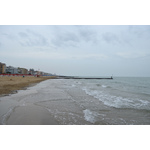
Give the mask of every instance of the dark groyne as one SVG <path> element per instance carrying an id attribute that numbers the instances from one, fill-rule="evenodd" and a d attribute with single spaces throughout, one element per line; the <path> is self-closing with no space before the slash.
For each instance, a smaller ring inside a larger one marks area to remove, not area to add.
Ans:
<path id="1" fill-rule="evenodd" d="M 95 77 L 97 78 L 93 77 L 80 77 L 66 76 L 57 76 L 57 79 L 113 79 L 113 77 L 107 78 L 103 78 L 97 77 L 99 78 Z"/>

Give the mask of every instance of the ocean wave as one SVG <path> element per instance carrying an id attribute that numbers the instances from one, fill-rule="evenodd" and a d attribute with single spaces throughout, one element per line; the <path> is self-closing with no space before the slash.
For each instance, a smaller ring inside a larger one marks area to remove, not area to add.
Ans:
<path id="1" fill-rule="evenodd" d="M 141 109 L 150 110 L 150 102 L 146 100 L 135 98 L 136 99 L 132 98 L 127 97 L 127 98 L 120 96 L 111 95 L 107 93 L 102 92 L 104 91 L 93 90 L 86 88 L 81 89 L 84 90 L 86 93 L 87 94 L 94 97 L 95 98 L 101 101 L 106 105 L 110 107 L 119 108 L 126 108 Z"/>

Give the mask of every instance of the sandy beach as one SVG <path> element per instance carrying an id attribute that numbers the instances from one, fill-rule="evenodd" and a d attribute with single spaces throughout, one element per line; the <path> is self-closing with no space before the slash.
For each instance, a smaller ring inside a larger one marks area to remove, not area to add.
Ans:
<path id="1" fill-rule="evenodd" d="M 16 93 L 16 91 L 27 87 L 28 86 L 29 86 L 42 81 L 53 78 L 54 77 L 41 77 L 25 76 L 26 77 L 18 76 L 20 77 L 14 76 L 0 76 L 0 95 L 3 96 L 1 95 L 6 95 L 12 93 Z"/>

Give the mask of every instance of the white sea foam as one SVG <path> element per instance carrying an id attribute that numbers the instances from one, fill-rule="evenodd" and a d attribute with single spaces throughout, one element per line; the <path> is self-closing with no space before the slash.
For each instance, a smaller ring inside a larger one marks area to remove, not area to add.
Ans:
<path id="1" fill-rule="evenodd" d="M 14 109 L 10 108 L 7 113 L 3 115 L 2 120 L 2 125 L 5 125 L 6 123 L 7 118 L 10 116 L 13 110 Z"/>
<path id="2" fill-rule="evenodd" d="M 108 87 L 106 85 L 102 85 L 103 89 L 104 88 Z"/>
<path id="3" fill-rule="evenodd" d="M 93 96 L 93 97 L 98 99 L 104 103 L 106 105 L 110 107 L 121 108 L 127 108 L 142 109 L 150 110 L 150 102 L 146 100 L 141 100 L 136 98 L 132 99 L 134 98 L 125 98 L 121 96 L 110 95 L 109 93 L 106 93 L 103 91 L 94 90 L 87 88 L 86 89 L 85 87 L 81 89 L 84 90 L 88 95 Z"/>
<path id="4" fill-rule="evenodd" d="M 88 109 L 84 110 L 83 111 L 85 120 L 91 122 L 91 123 L 95 123 L 96 122 L 96 118 L 97 114 L 96 112 L 93 112 Z"/>
<path id="5" fill-rule="evenodd" d="M 32 89 L 28 88 L 27 90 L 19 90 L 17 94 L 18 95 L 12 95 L 15 96 L 13 97 L 18 96 L 16 97 L 21 96 L 23 95 L 24 96 L 32 94 L 34 94 L 38 93 L 36 89 Z"/>

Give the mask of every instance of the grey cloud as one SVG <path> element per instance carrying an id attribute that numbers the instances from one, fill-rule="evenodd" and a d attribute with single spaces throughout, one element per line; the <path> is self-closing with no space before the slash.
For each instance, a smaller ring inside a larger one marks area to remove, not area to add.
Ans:
<path id="1" fill-rule="evenodd" d="M 131 47 L 133 46 L 130 40 L 130 39 L 123 37 L 123 40 L 122 45 L 132 46 Z"/>
<path id="2" fill-rule="evenodd" d="M 103 40 L 110 44 L 111 43 L 121 43 L 121 42 L 118 36 L 110 32 L 107 32 L 103 34 L 102 37 Z"/>
<path id="3" fill-rule="evenodd" d="M 27 33 L 21 32 L 20 31 L 19 35 L 24 38 L 20 41 L 20 44 L 23 46 L 31 46 L 29 47 L 34 46 L 47 46 L 50 44 L 48 43 L 46 38 L 40 34 L 34 32 L 30 30 L 27 30 Z"/>
<path id="4" fill-rule="evenodd" d="M 65 46 L 69 46 L 78 47 L 81 43 L 83 41 L 87 43 L 87 42 L 91 42 L 96 43 L 97 41 L 97 35 L 95 31 L 91 30 L 86 26 L 71 26 L 71 28 L 69 27 L 64 27 L 64 29 L 59 29 L 59 28 L 55 31 L 56 35 L 55 36 L 51 41 L 55 46 L 59 46 L 60 47 Z"/>
<path id="5" fill-rule="evenodd" d="M 142 37 L 143 33 L 142 29 L 141 31 L 142 28 L 137 26 L 129 26 L 129 32 L 134 35 L 135 35 L 139 38 Z"/>
<path id="6" fill-rule="evenodd" d="M 80 35 L 84 41 L 89 42 L 90 41 L 95 42 L 96 40 L 96 33 L 94 31 L 86 30 L 80 30 Z"/>
<path id="7" fill-rule="evenodd" d="M 128 29 L 129 33 L 137 37 L 138 38 L 150 38 L 150 26 L 145 25 L 141 26 L 136 25 L 132 26 L 129 26 Z"/>
<path id="8" fill-rule="evenodd" d="M 25 38 L 29 36 L 27 34 L 23 32 L 19 32 L 19 34 L 18 32 L 19 36 Z"/>
<path id="9" fill-rule="evenodd" d="M 7 33 L 3 33 L 0 35 L 7 36 L 9 35 Z"/>
<path id="10" fill-rule="evenodd" d="M 67 33 L 63 36 L 58 37 L 61 38 L 59 39 L 65 42 L 71 41 L 74 42 L 79 42 L 79 40 L 77 36 L 73 33 Z"/>
<path id="11" fill-rule="evenodd" d="M 50 41 L 56 46 L 60 46 L 58 47 L 65 46 L 67 45 L 68 46 L 73 46 L 74 47 L 75 46 L 76 48 L 78 41 L 79 43 L 79 39 L 78 36 L 74 33 L 70 32 L 66 32 L 66 33 L 56 35 L 55 38 L 54 38 Z"/>
<path id="12" fill-rule="evenodd" d="M 24 41 L 20 41 L 20 44 L 23 46 L 47 46 L 48 44 L 45 38 L 39 38 L 35 39 L 29 38 L 27 40 L 23 42 Z"/>
<path id="13" fill-rule="evenodd" d="M 97 43 L 98 39 L 98 37 L 96 36 L 98 36 L 96 31 L 92 29 L 94 29 L 95 28 L 90 28 L 90 26 L 78 26 L 77 29 L 78 27 L 79 35 L 81 39 L 82 40 L 86 42 L 88 42 Z"/>
<path id="14" fill-rule="evenodd" d="M 28 34 L 29 33 L 31 35 L 38 37 L 42 37 L 42 35 L 38 33 L 33 31 L 33 30 L 28 29 L 26 30 Z"/>
<path id="15" fill-rule="evenodd" d="M 15 40 L 17 37 L 13 34 L 2 33 L 2 35 L 9 39 L 10 40 Z"/>

